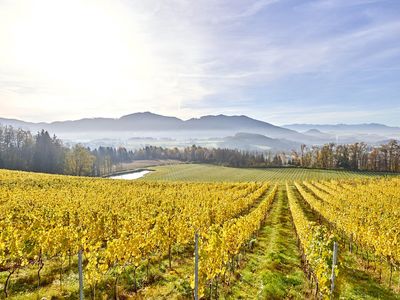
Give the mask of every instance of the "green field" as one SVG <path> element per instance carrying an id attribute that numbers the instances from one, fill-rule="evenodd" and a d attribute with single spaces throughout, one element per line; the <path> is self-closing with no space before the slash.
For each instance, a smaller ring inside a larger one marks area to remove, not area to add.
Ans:
<path id="1" fill-rule="evenodd" d="M 299 180 L 304 180 L 319 179 L 323 180 L 330 179 L 344 179 L 366 177 L 383 176 L 388 175 L 384 173 L 368 172 L 359 172 L 336 170 L 321 170 L 313 169 L 291 168 L 235 168 L 218 166 L 201 164 L 179 164 L 177 165 L 171 165 L 152 167 L 153 172 L 145 176 L 142 180 L 155 180 L 178 181 L 202 181 L 206 182 L 221 181 L 230 181 L 234 182 L 245 181 L 257 181 L 280 182 Z"/>

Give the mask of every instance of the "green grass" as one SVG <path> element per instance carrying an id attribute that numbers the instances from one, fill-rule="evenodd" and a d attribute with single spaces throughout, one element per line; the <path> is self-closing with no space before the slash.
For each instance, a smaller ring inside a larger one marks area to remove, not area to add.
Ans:
<path id="1" fill-rule="evenodd" d="M 232 299 L 307 299 L 308 291 L 307 281 L 301 267 L 301 262 L 296 240 L 291 221 L 286 192 L 281 188 L 277 197 L 273 203 L 265 225 L 260 232 L 254 251 L 246 256 L 246 260 L 245 267 L 239 272 L 240 276 L 233 286 L 225 291 L 225 295 L 221 298 Z"/>
<path id="2" fill-rule="evenodd" d="M 140 180 L 153 180 L 176 181 L 202 181 L 206 182 L 221 181 L 230 181 L 234 182 L 245 181 L 258 181 L 281 182 L 297 180 L 326 179 L 345 179 L 365 177 L 383 176 L 385 173 L 367 172 L 357 172 L 337 170 L 323 170 L 295 168 L 235 168 L 201 164 L 180 164 L 178 165 L 172 165 L 152 167 L 153 172 L 145 176 Z"/>
<path id="3" fill-rule="evenodd" d="M 9 290 L 9 298 L 17 300 L 28 299 L 42 299 L 42 297 L 46 297 L 46 299 L 77 299 L 78 283 L 78 275 L 75 271 L 77 268 L 77 261 L 73 260 L 71 265 L 69 268 L 68 263 L 64 262 L 62 274 L 62 285 L 60 285 L 60 263 L 56 258 L 54 260 L 46 260 L 43 268 L 41 272 L 41 283 L 40 288 L 37 288 L 38 283 L 37 274 L 37 266 L 29 266 L 23 269 L 21 269 L 12 275 Z M 8 274 L 7 272 L 0 272 L 0 299 L 4 299 L 3 286 L 4 283 Z"/>
<path id="4" fill-rule="evenodd" d="M 146 268 L 142 265 L 137 270 L 137 285 L 139 290 L 136 294 L 133 289 L 134 284 L 132 268 L 127 266 L 126 271 L 120 275 L 118 287 L 119 299 L 190 299 L 192 292 L 190 285 L 190 277 L 193 271 L 193 259 L 192 255 L 193 251 L 181 251 L 178 253 L 174 253 L 172 271 L 168 267 L 168 259 L 152 264 L 149 269 L 149 277 Z M 0 299 L 24 300 L 53 299 L 63 299 L 74 300 L 79 298 L 78 273 L 77 260 L 74 259 L 70 269 L 66 265 L 62 277 L 62 289 L 60 285 L 59 266 L 56 261 L 51 260 L 47 261 L 42 271 L 41 276 L 42 280 L 40 288 L 37 288 L 37 268 L 33 266 L 24 268 L 13 274 L 9 290 L 9 297 L 5 299 L 3 291 L 3 284 L 8 273 L 4 272 L 0 272 Z M 114 299 L 115 285 L 114 287 L 115 277 L 110 271 L 101 280 L 96 287 L 96 299 Z M 92 299 L 90 286 L 85 283 L 85 299 Z"/>

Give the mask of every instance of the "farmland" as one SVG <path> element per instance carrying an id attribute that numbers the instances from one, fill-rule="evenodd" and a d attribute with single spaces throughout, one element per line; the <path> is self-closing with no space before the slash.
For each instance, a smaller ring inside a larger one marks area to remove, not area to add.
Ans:
<path id="1" fill-rule="evenodd" d="M 49 175 L 8 171 L 0 171 L 0 208 L 3 213 L 0 219 L 0 286 L 3 291 L 0 298 L 21 299 L 53 298 L 58 299 L 79 299 L 78 253 L 83 254 L 83 291 L 87 299 L 192 299 L 194 290 L 194 234 L 199 236 L 198 253 L 199 257 L 198 288 L 200 299 L 279 299 L 330 298 L 333 244 L 338 243 L 338 262 L 332 266 L 336 277 L 332 297 L 343 299 L 400 299 L 399 241 L 400 205 L 399 201 L 400 181 L 398 177 L 380 177 L 376 174 L 298 169 L 237 169 L 193 164 L 155 167 L 156 171 L 140 180 L 130 181 Z"/>
<path id="2" fill-rule="evenodd" d="M 196 181 L 201 182 L 228 181 L 232 182 L 253 181 L 257 181 L 278 182 L 283 183 L 286 181 L 343 179 L 376 177 L 385 175 L 392 176 L 391 174 L 380 173 L 376 172 L 359 172 L 336 170 L 323 170 L 313 169 L 291 168 L 235 168 L 201 164 L 177 164 L 173 165 L 152 167 L 150 169 L 155 171 L 145 176 L 142 180 L 151 181 Z"/>

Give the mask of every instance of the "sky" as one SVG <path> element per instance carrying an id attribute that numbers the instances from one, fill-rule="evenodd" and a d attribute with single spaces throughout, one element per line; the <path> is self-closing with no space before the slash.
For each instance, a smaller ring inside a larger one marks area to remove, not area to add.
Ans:
<path id="1" fill-rule="evenodd" d="M 47 121 L 77 119 L 87 117 L 118 117 L 135 112 L 146 111 L 188 119 L 209 114 L 246 115 L 278 125 L 293 123 L 364 123 L 377 122 L 400 127 L 400 0 L 130 0 L 0 0 L 0 117 L 15 118 L 31 121 Z"/>

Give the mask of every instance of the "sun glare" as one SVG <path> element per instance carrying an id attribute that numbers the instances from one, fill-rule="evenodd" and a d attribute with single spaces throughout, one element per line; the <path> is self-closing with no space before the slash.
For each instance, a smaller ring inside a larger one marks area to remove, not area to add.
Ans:
<path id="1" fill-rule="evenodd" d="M 5 34 L 9 36 L 9 44 L 4 46 L 9 50 L 7 57 L 13 61 L 16 66 L 30 78 L 51 82 L 51 88 L 61 88 L 75 93 L 96 95 L 96 89 L 99 94 L 113 94 L 116 90 L 125 89 L 124 93 L 138 95 L 145 94 L 153 73 L 156 68 L 149 44 L 140 33 L 140 29 L 133 19 L 133 16 L 127 13 L 122 5 L 114 1 L 101 1 L 102 5 L 97 1 L 81 1 L 73 0 L 65 1 L 42 0 L 28 2 L 17 7 L 10 4 L 10 9 L 15 10 L 14 18 L 8 22 Z"/>

